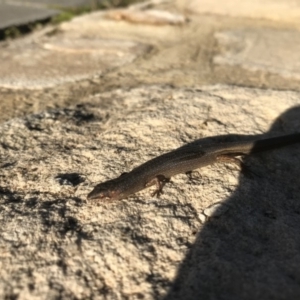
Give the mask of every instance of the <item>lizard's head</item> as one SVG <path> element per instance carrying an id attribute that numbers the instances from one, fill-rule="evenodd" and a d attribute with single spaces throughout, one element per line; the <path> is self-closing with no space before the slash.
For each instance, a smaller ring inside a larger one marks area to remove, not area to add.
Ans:
<path id="1" fill-rule="evenodd" d="M 87 195 L 87 199 L 90 200 L 104 200 L 102 201 L 109 200 L 118 200 L 124 198 L 123 192 L 118 189 L 119 178 L 117 178 L 99 184 L 95 186 L 93 190 Z"/>

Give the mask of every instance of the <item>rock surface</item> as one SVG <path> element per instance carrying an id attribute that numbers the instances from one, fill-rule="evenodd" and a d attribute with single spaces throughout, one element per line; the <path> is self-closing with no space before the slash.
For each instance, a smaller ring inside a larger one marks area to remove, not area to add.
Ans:
<path id="1" fill-rule="evenodd" d="M 293 30 L 277 30 L 273 29 L 257 30 L 246 29 L 242 30 L 235 30 L 217 33 L 216 37 L 222 48 L 224 48 L 224 53 L 218 55 L 214 57 L 214 62 L 218 64 L 239 65 L 246 69 L 253 71 L 267 71 L 271 73 L 275 73 L 284 77 L 299 78 L 300 76 L 300 64 L 298 63 L 300 59 L 300 32 Z"/>
<path id="2" fill-rule="evenodd" d="M 219 2 L 151 0 L 126 9 L 90 13 L 56 26 L 51 26 L 19 39 L 0 43 L 1 70 L 0 87 L 0 299 L 9 299 L 239 299 L 296 299 L 300 298 L 299 243 L 300 204 L 299 144 L 243 158 L 251 172 L 244 174 L 231 164 L 216 164 L 196 171 L 189 180 L 185 174 L 174 176 L 160 197 L 151 197 L 152 186 L 121 201 L 103 203 L 87 200 L 86 196 L 96 184 L 115 177 L 156 156 L 194 141 L 204 143 L 253 137 L 281 135 L 300 131 L 300 98 L 297 41 L 299 37 L 298 5 L 295 1 L 249 2 L 237 3 L 231 0 Z"/>
<path id="3" fill-rule="evenodd" d="M 223 1 L 221 6 L 219 0 L 193 0 L 189 1 L 181 0 L 177 0 L 179 4 L 186 7 L 190 12 L 201 14 L 205 13 L 222 15 L 236 17 L 241 17 L 259 19 L 264 18 L 277 21 L 294 22 L 299 18 L 300 14 L 300 5 L 298 1 L 292 0 L 284 1 L 286 0 L 277 0 L 275 1 L 269 0 L 262 2 L 258 0 L 246 0 L 242 1 L 236 0 L 229 0 Z"/>
<path id="4" fill-rule="evenodd" d="M 61 35 L 54 38 L 47 38 L 45 41 L 41 40 L 39 42 L 33 41 L 29 43 L 24 47 L 24 43 L 18 45 L 14 44 L 8 47 L 0 53 L 0 58 L 3 63 L 0 72 L 2 87 L 19 88 L 28 88 L 32 89 L 50 87 L 67 82 L 71 82 L 82 79 L 89 78 L 101 74 L 109 69 L 115 68 L 131 62 L 140 55 L 146 53 L 150 50 L 149 46 L 129 40 L 105 39 L 96 39 L 78 38 L 75 40 Z M 14 72 L 10 72 L 13 67 Z"/>
<path id="5" fill-rule="evenodd" d="M 268 132 L 275 135 L 296 131 L 299 126 L 299 93 L 270 91 L 224 86 L 215 86 L 190 89 L 176 89 L 164 86 L 145 86 L 134 89 L 119 89 L 82 99 L 82 104 L 72 108 L 50 111 L 3 123 L 0 128 L 1 184 L 1 299 L 11 295 L 21 295 L 25 298 L 35 297 L 44 299 L 67 298 L 152 299 L 157 298 L 195 299 L 195 295 L 210 298 L 211 290 L 216 297 L 225 294 L 237 300 L 242 292 L 252 298 L 271 299 L 274 293 L 280 298 L 287 294 L 294 296 L 300 293 L 299 287 L 290 278 L 299 276 L 299 270 L 293 268 L 300 258 L 297 251 L 299 214 L 299 178 L 296 174 L 300 165 L 299 146 L 292 146 L 247 159 L 253 170 L 260 172 L 261 177 L 249 179 L 227 165 L 216 165 L 201 169 L 201 178 L 194 182 L 181 175 L 175 176 L 160 199 L 151 197 L 148 189 L 121 201 L 106 203 L 87 201 L 86 196 L 96 183 L 118 176 L 153 157 L 198 139 L 216 135 L 232 134 L 253 135 Z M 212 212 L 211 207 L 221 201 L 227 204 L 227 210 Z M 203 225 L 197 215 L 202 212 L 210 217 Z M 281 120 L 278 124 L 273 122 L 277 117 Z"/>

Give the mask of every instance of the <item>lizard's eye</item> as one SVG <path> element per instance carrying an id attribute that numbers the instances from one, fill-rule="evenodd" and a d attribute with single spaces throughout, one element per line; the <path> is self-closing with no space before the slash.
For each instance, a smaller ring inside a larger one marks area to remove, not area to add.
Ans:
<path id="1" fill-rule="evenodd" d="M 109 194 L 109 198 L 113 200 L 117 200 L 122 198 L 123 197 L 123 193 L 118 192 L 120 191 L 113 190 L 115 191 L 111 191 Z"/>

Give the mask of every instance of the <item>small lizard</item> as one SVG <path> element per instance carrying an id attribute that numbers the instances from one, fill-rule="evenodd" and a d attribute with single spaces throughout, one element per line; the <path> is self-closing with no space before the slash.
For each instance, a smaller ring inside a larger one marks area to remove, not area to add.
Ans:
<path id="1" fill-rule="evenodd" d="M 164 184 L 170 180 L 171 176 L 181 173 L 189 173 L 193 170 L 199 168 L 218 162 L 233 162 L 241 166 L 241 161 L 235 157 L 269 150 L 300 142 L 300 132 L 294 134 L 264 139 L 258 139 L 249 141 L 213 143 L 206 145 L 196 144 L 182 147 L 154 158 L 135 168 L 131 171 L 123 174 L 116 178 L 99 184 L 88 194 L 87 199 L 92 200 L 117 200 L 125 198 L 149 186 L 156 185 L 156 190 L 151 194 L 158 196 L 162 191 Z"/>

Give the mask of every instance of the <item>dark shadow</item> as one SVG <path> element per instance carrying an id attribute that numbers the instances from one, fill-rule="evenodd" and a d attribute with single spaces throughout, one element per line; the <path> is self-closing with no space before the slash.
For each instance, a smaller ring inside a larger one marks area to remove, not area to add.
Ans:
<path id="1" fill-rule="evenodd" d="M 245 157 L 244 163 L 261 176 L 250 178 L 241 174 L 238 187 L 227 200 L 214 199 L 214 202 L 224 201 L 230 208 L 221 216 L 213 216 L 206 221 L 196 238 L 195 243 L 191 245 L 186 256 L 179 267 L 177 276 L 164 300 L 179 299 L 222 299 L 226 300 L 283 299 L 300 299 L 300 145 L 298 144 Z M 300 131 L 300 107 L 296 107 L 287 111 L 276 120 L 266 137 L 284 135 Z"/>
<path id="2" fill-rule="evenodd" d="M 77 173 L 60 173 L 55 176 L 55 180 L 57 180 L 60 185 L 70 185 L 75 187 L 76 186 L 85 181 L 81 174 Z"/>
<path id="3" fill-rule="evenodd" d="M 82 241 L 91 239 L 90 233 L 86 232 L 83 228 L 83 226 L 80 221 L 70 214 L 68 207 L 68 202 L 72 202 L 73 207 L 80 207 L 85 204 L 80 198 L 71 196 L 67 199 L 57 197 L 57 195 L 52 195 L 46 192 L 44 193 L 37 191 L 32 193 L 33 196 L 25 199 L 25 195 L 0 187 L 0 214 L 4 211 L 7 218 L 10 219 L 17 219 L 25 223 L 28 218 L 32 220 L 37 217 L 40 219 L 41 226 L 36 227 L 45 234 L 51 233 L 56 234 L 57 238 L 64 238 L 67 234 L 73 237 L 78 248 L 81 248 Z M 50 196 L 56 200 L 41 201 L 40 198 L 43 193 L 43 197 Z M 16 247 L 20 247 L 19 242 L 17 242 L 6 241 Z M 40 245 L 44 244 L 40 241 Z"/>
<path id="4" fill-rule="evenodd" d="M 51 231 L 56 233 L 59 238 L 64 238 L 67 233 L 72 236 L 77 238 L 75 240 L 78 247 L 80 248 L 82 240 L 87 240 L 91 238 L 89 234 L 83 230 L 83 227 L 79 220 L 72 216 L 70 214 L 67 207 L 67 202 L 72 201 L 72 206 L 82 207 L 83 203 L 81 199 L 76 197 L 71 197 L 67 200 L 58 198 L 54 200 L 40 202 L 35 198 L 28 199 L 32 202 L 38 204 L 38 208 L 37 212 L 40 217 L 41 222 L 43 226 L 41 230 L 46 234 Z"/>

